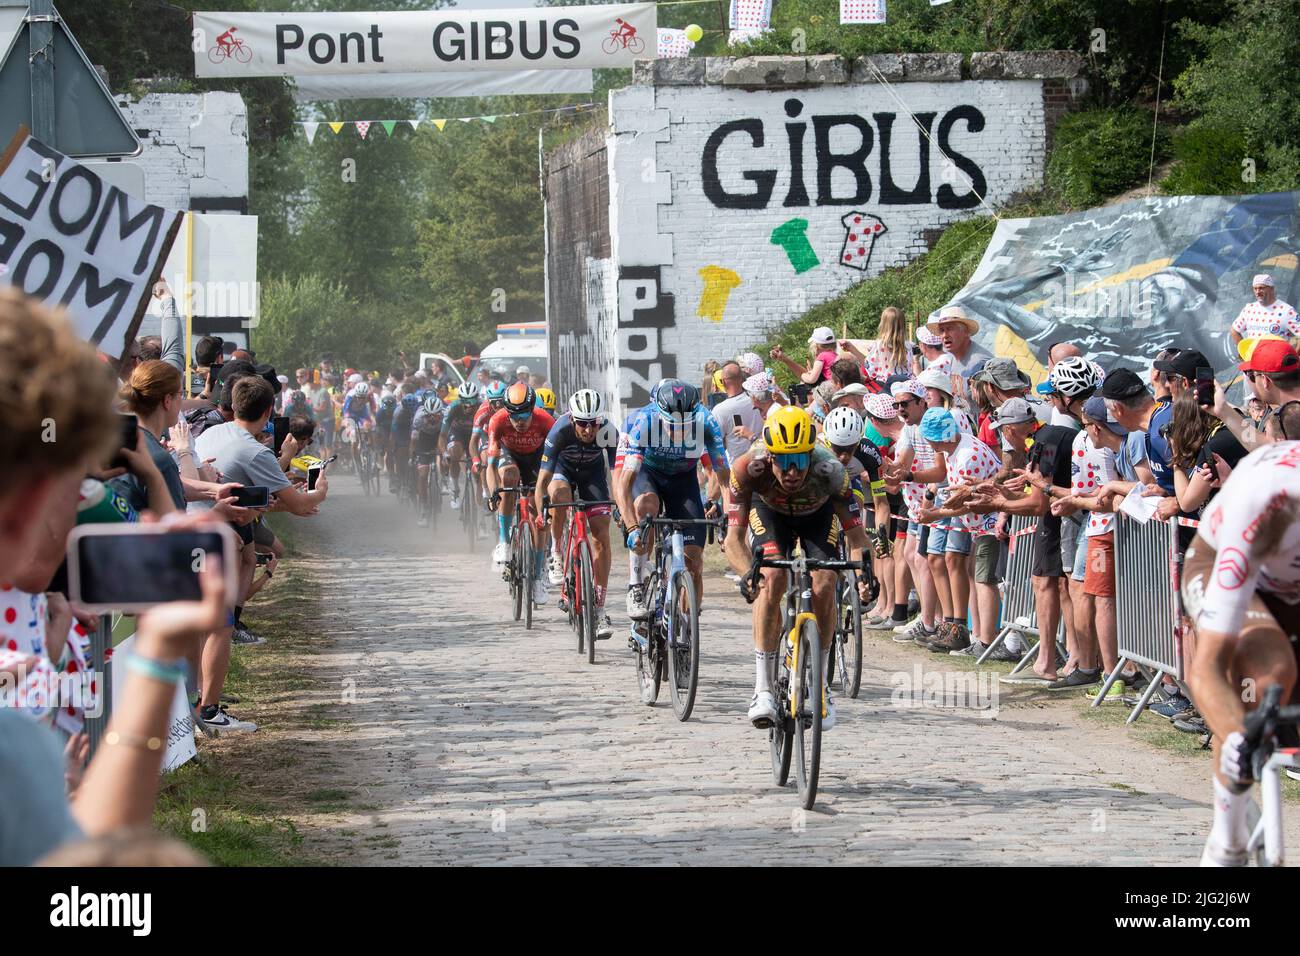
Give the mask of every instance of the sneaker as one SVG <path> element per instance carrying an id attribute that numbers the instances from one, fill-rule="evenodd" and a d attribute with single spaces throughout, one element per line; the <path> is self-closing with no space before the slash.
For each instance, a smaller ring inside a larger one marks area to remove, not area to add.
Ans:
<path id="1" fill-rule="evenodd" d="M 907 631 L 920 620 L 916 614 L 909 614 L 907 618 L 902 622 L 895 625 L 892 629 L 894 633 L 901 634 Z"/>
<path id="2" fill-rule="evenodd" d="M 201 714 L 201 722 L 204 728 L 215 733 L 230 732 L 252 732 L 257 729 L 256 724 L 238 719 L 226 711 L 225 705 L 220 705 L 212 715 Z"/>
<path id="3" fill-rule="evenodd" d="M 748 717 L 754 727 L 758 729 L 769 729 L 775 724 L 777 717 L 777 712 L 774 694 L 770 691 L 766 690 L 754 693 L 748 712 Z"/>
<path id="4" fill-rule="evenodd" d="M 1023 651 L 1014 650 L 1010 648 L 1005 640 L 990 654 L 986 661 L 992 661 L 1018 663 L 1024 655 Z"/>
<path id="5" fill-rule="evenodd" d="M 453 494 L 450 501 L 450 506 L 452 510 L 459 510 L 461 505 L 461 501 L 459 496 Z"/>
<path id="6" fill-rule="evenodd" d="M 829 687 L 824 687 L 824 713 L 822 721 L 822 730 L 826 731 L 831 729 L 835 726 L 837 713 L 835 702 Z"/>
<path id="7" fill-rule="evenodd" d="M 559 586 L 564 582 L 563 567 L 560 556 L 553 552 L 548 556 L 548 575 L 549 583 L 553 586 Z"/>
<path id="8" fill-rule="evenodd" d="M 982 654 L 987 650 L 988 646 L 973 638 L 965 648 L 949 650 L 950 656 L 967 658 L 976 662 Z"/>
<path id="9" fill-rule="evenodd" d="M 1203 717 L 1195 713 L 1180 716 L 1172 721 L 1174 728 L 1182 732 L 1197 734 L 1206 734 L 1208 729 Z"/>
<path id="10" fill-rule="evenodd" d="M 1179 693 L 1174 693 L 1159 703 L 1152 704 L 1148 709 L 1154 713 L 1171 720 L 1191 707 L 1190 701 Z"/>
<path id="11" fill-rule="evenodd" d="M 509 547 L 507 543 L 499 541 L 495 547 L 492 554 L 492 559 L 494 567 L 498 570 L 503 569 L 507 564 L 509 560 Z"/>
<path id="12" fill-rule="evenodd" d="M 1129 690 L 1122 679 L 1117 679 L 1110 687 L 1101 703 L 1124 703 L 1124 694 Z M 1101 686 L 1100 682 L 1097 686 L 1085 690 L 1084 695 L 1090 700 L 1095 700 L 1100 696 Z"/>
<path id="13" fill-rule="evenodd" d="M 545 605 L 549 598 L 547 587 L 545 583 L 540 580 L 534 580 L 532 598 L 534 604 L 541 606 Z"/>
<path id="14" fill-rule="evenodd" d="M 238 646 L 254 646 L 267 643 L 265 639 L 255 634 L 240 626 L 236 626 L 232 633 L 232 644 Z"/>
<path id="15" fill-rule="evenodd" d="M 596 608 L 596 616 L 597 626 L 595 635 L 597 640 L 607 640 L 611 638 L 613 634 L 613 626 L 610 617 L 604 611 L 603 607 Z"/>
<path id="16" fill-rule="evenodd" d="M 919 599 L 914 596 L 909 596 L 906 613 L 909 619 L 910 618 L 914 617 L 920 613 L 920 604 Z"/>
<path id="17" fill-rule="evenodd" d="M 1103 677 L 1101 668 L 1086 670 L 1080 667 L 1063 677 L 1047 685 L 1047 689 L 1053 691 L 1071 690 L 1099 685 Z"/>
<path id="18" fill-rule="evenodd" d="M 427 528 L 429 523 L 428 518 L 425 514 L 421 514 L 417 521 L 417 527 L 422 528 Z"/>
<path id="19" fill-rule="evenodd" d="M 913 643 L 921 647 L 928 649 L 931 642 L 945 638 L 952 626 L 950 622 L 940 620 L 932 629 L 925 629 L 925 631 L 915 633 L 913 639 Z"/>
<path id="20" fill-rule="evenodd" d="M 627 596 L 627 603 L 626 608 L 628 616 L 633 620 L 644 620 L 648 618 L 650 613 L 645 601 L 645 583 L 629 585 Z"/>
<path id="21" fill-rule="evenodd" d="M 967 626 L 949 622 L 949 626 L 937 637 L 926 644 L 927 648 L 933 652 L 937 653 L 962 651 L 971 645 L 971 640 Z"/>
<path id="22" fill-rule="evenodd" d="M 1212 836 L 1207 838 L 1199 863 L 1200 867 L 1243 867 L 1247 865 L 1248 856 L 1245 849 L 1233 850 L 1221 847 L 1214 843 Z"/>
<path id="23" fill-rule="evenodd" d="M 864 626 L 870 629 L 877 630 L 881 630 L 892 627 L 892 618 L 889 614 L 880 616 L 870 615 L 864 619 Z"/>
<path id="24" fill-rule="evenodd" d="M 930 640 L 935 634 L 935 630 L 926 627 L 918 617 L 908 627 L 901 631 L 896 628 L 892 639 L 895 643 L 906 644 L 914 643 L 919 636 Z"/>

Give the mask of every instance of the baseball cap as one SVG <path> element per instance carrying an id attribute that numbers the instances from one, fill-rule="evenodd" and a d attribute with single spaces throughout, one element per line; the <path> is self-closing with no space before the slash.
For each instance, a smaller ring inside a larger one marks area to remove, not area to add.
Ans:
<path id="1" fill-rule="evenodd" d="M 835 342 L 836 338 L 834 333 L 829 327 L 818 327 L 813 330 L 808 341 L 814 344 L 823 345 L 829 345 Z"/>
<path id="2" fill-rule="evenodd" d="M 1246 361 L 1238 365 L 1241 371 L 1254 371 L 1270 373 L 1288 373 L 1300 371 L 1300 357 L 1287 341 L 1280 339 L 1265 339 L 1258 342 Z"/>
<path id="3" fill-rule="evenodd" d="M 935 369 L 925 369 L 917 376 L 916 381 L 924 387 L 938 390 L 951 397 L 953 393 L 951 378 Z"/>
<path id="4" fill-rule="evenodd" d="M 878 393 L 869 396 L 865 401 L 865 407 L 868 414 L 873 417 L 882 420 L 892 420 L 898 418 L 898 411 L 894 406 L 891 396 L 884 393 Z"/>
<path id="5" fill-rule="evenodd" d="M 865 396 L 873 394 L 866 386 L 860 383 L 852 383 L 832 393 L 831 400 L 837 400 L 843 397 L 854 395 L 859 396 Z"/>
<path id="6" fill-rule="evenodd" d="M 921 437 L 930 442 L 938 441 L 947 442 L 957 439 L 959 432 L 955 418 L 949 410 L 944 408 L 930 408 L 925 413 L 920 422 L 920 431 Z"/>
<path id="7" fill-rule="evenodd" d="M 1027 375 L 1019 369 L 1013 359 L 1002 357 L 995 357 L 986 361 L 982 369 L 972 377 L 973 381 L 989 383 L 1002 390 L 1008 390 L 1028 388 L 1031 383 Z"/>
<path id="8" fill-rule="evenodd" d="M 1164 372 L 1169 372 L 1193 381 L 1195 380 L 1197 369 L 1201 367 L 1212 367 L 1211 362 L 1199 351 L 1194 349 L 1180 350 L 1171 360 L 1157 360 L 1152 364 L 1155 369 Z"/>
<path id="9" fill-rule="evenodd" d="M 766 371 L 762 371 L 746 379 L 742 386 L 745 392 L 752 394 L 759 394 L 771 392 L 775 389 L 775 382 L 772 376 Z"/>
<path id="10" fill-rule="evenodd" d="M 745 352 L 738 356 L 736 361 L 747 375 L 753 375 L 763 371 L 765 366 L 762 358 L 755 353 L 751 352 Z"/>
<path id="11" fill-rule="evenodd" d="M 1102 384 L 1099 391 L 1100 396 L 1106 399 L 1119 400 L 1130 399 L 1147 392 L 1147 387 L 1140 377 L 1130 369 L 1124 368 L 1119 368 L 1111 371 Z"/>
<path id="12" fill-rule="evenodd" d="M 938 334 L 933 332 L 926 326 L 918 326 L 916 333 L 917 340 L 922 344 L 932 347 L 942 347 L 942 339 Z"/>
<path id="13" fill-rule="evenodd" d="M 527 374 L 531 371 L 527 365 L 520 365 L 515 369 L 516 374 L 523 373 Z"/>
<path id="14" fill-rule="evenodd" d="M 1007 424 L 1017 424 L 1036 420 L 1036 415 L 1028 401 L 1019 397 L 1012 397 L 1003 402 L 996 411 L 996 420 L 992 424 L 996 429 Z"/>
<path id="15" fill-rule="evenodd" d="M 909 379 L 907 380 L 894 382 L 890 387 L 891 394 L 895 399 L 902 393 L 906 393 L 915 397 L 925 399 L 925 388 L 917 379 Z"/>
<path id="16" fill-rule="evenodd" d="M 1036 386 L 1036 392 L 1043 395 L 1049 395 L 1055 393 L 1056 389 L 1049 378 Z"/>
<path id="17" fill-rule="evenodd" d="M 1112 432 L 1121 437 L 1128 435 L 1128 430 L 1116 421 L 1107 407 L 1105 398 L 1099 395 L 1094 395 L 1083 404 L 1083 411 L 1084 415 L 1095 421 L 1104 423 Z"/>

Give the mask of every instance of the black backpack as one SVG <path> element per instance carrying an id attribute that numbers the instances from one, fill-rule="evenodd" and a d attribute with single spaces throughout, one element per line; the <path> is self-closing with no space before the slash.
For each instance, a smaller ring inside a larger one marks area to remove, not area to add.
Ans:
<path id="1" fill-rule="evenodd" d="M 226 423 L 224 419 L 216 405 L 193 409 L 183 415 L 185 421 L 189 424 L 192 438 L 198 438 L 207 428 Z"/>

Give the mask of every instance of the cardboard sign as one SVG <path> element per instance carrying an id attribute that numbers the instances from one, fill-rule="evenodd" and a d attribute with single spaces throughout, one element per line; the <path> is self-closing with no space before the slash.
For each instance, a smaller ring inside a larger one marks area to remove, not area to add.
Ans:
<path id="1" fill-rule="evenodd" d="M 0 159 L 0 283 L 10 284 L 53 307 L 65 307 L 79 335 L 113 358 L 122 356 L 125 343 L 134 337 L 164 260 L 180 225 L 181 213 L 141 202 L 100 178 L 93 171 L 34 139 L 21 128 Z"/>

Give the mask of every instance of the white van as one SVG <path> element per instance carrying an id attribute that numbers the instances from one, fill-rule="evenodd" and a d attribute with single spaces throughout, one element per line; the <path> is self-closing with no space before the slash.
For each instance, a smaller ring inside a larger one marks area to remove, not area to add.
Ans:
<path id="1" fill-rule="evenodd" d="M 530 372 L 549 379 L 549 363 L 548 342 L 544 322 L 518 323 L 497 326 L 498 339 L 481 350 L 479 363 L 491 369 L 502 369 L 508 372 L 507 381 L 513 380 L 519 366 L 527 366 Z"/>

